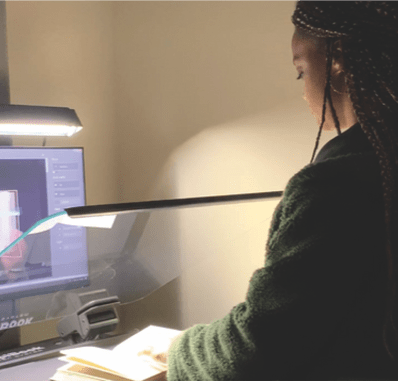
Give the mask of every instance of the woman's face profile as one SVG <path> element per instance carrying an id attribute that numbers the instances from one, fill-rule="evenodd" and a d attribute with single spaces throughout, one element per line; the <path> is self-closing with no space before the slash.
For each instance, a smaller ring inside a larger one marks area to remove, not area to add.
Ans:
<path id="1" fill-rule="evenodd" d="M 326 47 L 325 40 L 306 35 L 296 27 L 292 40 L 292 46 L 293 62 L 300 78 L 304 82 L 303 97 L 307 102 L 311 112 L 319 125 L 322 119 L 322 111 L 324 100 L 324 92 L 326 84 Z M 338 94 L 331 90 L 332 101 L 339 120 L 341 129 L 350 127 L 357 122 L 353 109 L 352 104 L 347 94 Z M 335 126 L 332 115 L 330 106 L 327 104 L 325 117 L 324 130 L 335 130 Z M 342 69 L 342 62 L 334 59 L 332 67 L 332 75 Z"/>

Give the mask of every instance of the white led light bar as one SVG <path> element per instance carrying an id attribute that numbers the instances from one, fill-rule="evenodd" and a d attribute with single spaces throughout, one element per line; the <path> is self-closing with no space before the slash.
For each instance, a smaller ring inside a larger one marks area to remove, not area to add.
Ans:
<path id="1" fill-rule="evenodd" d="M 82 125 L 74 110 L 68 108 L 58 107 L 36 106 L 4 105 L 0 105 L 0 135 L 29 136 L 71 136 L 83 129 Z"/>

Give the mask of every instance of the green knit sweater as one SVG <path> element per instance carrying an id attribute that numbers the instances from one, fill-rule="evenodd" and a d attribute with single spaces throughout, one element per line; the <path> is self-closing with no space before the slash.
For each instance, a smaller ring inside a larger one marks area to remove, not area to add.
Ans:
<path id="1" fill-rule="evenodd" d="M 209 324 L 200 324 L 188 329 L 169 349 L 167 381 L 246 380 L 310 380 L 345 380 L 398 379 L 398 370 L 389 359 L 383 346 L 381 331 L 386 273 L 385 251 L 383 245 L 384 229 L 384 215 L 381 180 L 378 161 L 358 123 L 330 141 L 322 148 L 313 164 L 308 165 L 290 179 L 285 189 L 282 200 L 275 209 L 268 237 L 264 267 L 255 271 L 250 281 L 245 301 L 234 307 L 228 315 Z"/>

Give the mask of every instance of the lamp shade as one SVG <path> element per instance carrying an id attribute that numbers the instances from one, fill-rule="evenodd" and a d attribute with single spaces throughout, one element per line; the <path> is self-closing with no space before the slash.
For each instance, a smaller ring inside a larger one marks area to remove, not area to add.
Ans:
<path id="1" fill-rule="evenodd" d="M 73 109 L 62 107 L 34 106 L 16 105 L 2 104 L 0 107 L 0 135 L 49 136 L 71 136 L 82 129 L 81 123 L 76 113 Z"/>

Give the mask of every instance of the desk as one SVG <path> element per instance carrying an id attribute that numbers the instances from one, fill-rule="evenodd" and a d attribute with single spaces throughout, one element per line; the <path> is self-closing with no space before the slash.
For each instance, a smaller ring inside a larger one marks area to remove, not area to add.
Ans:
<path id="1" fill-rule="evenodd" d="M 56 357 L 51 358 L 23 364 L 8 368 L 2 369 L 0 371 L 0 381 L 48 381 L 54 374 L 59 367 L 65 364 L 65 362 L 61 361 Z"/>
<path id="2" fill-rule="evenodd" d="M 65 362 L 58 359 L 61 355 L 60 353 L 59 355 L 54 357 L 41 359 L 7 368 L 0 369 L 0 381 L 49 381 L 59 367 L 66 364 Z M 97 346 L 102 348 L 111 349 L 133 334 L 128 334 L 100 341 Z"/>

